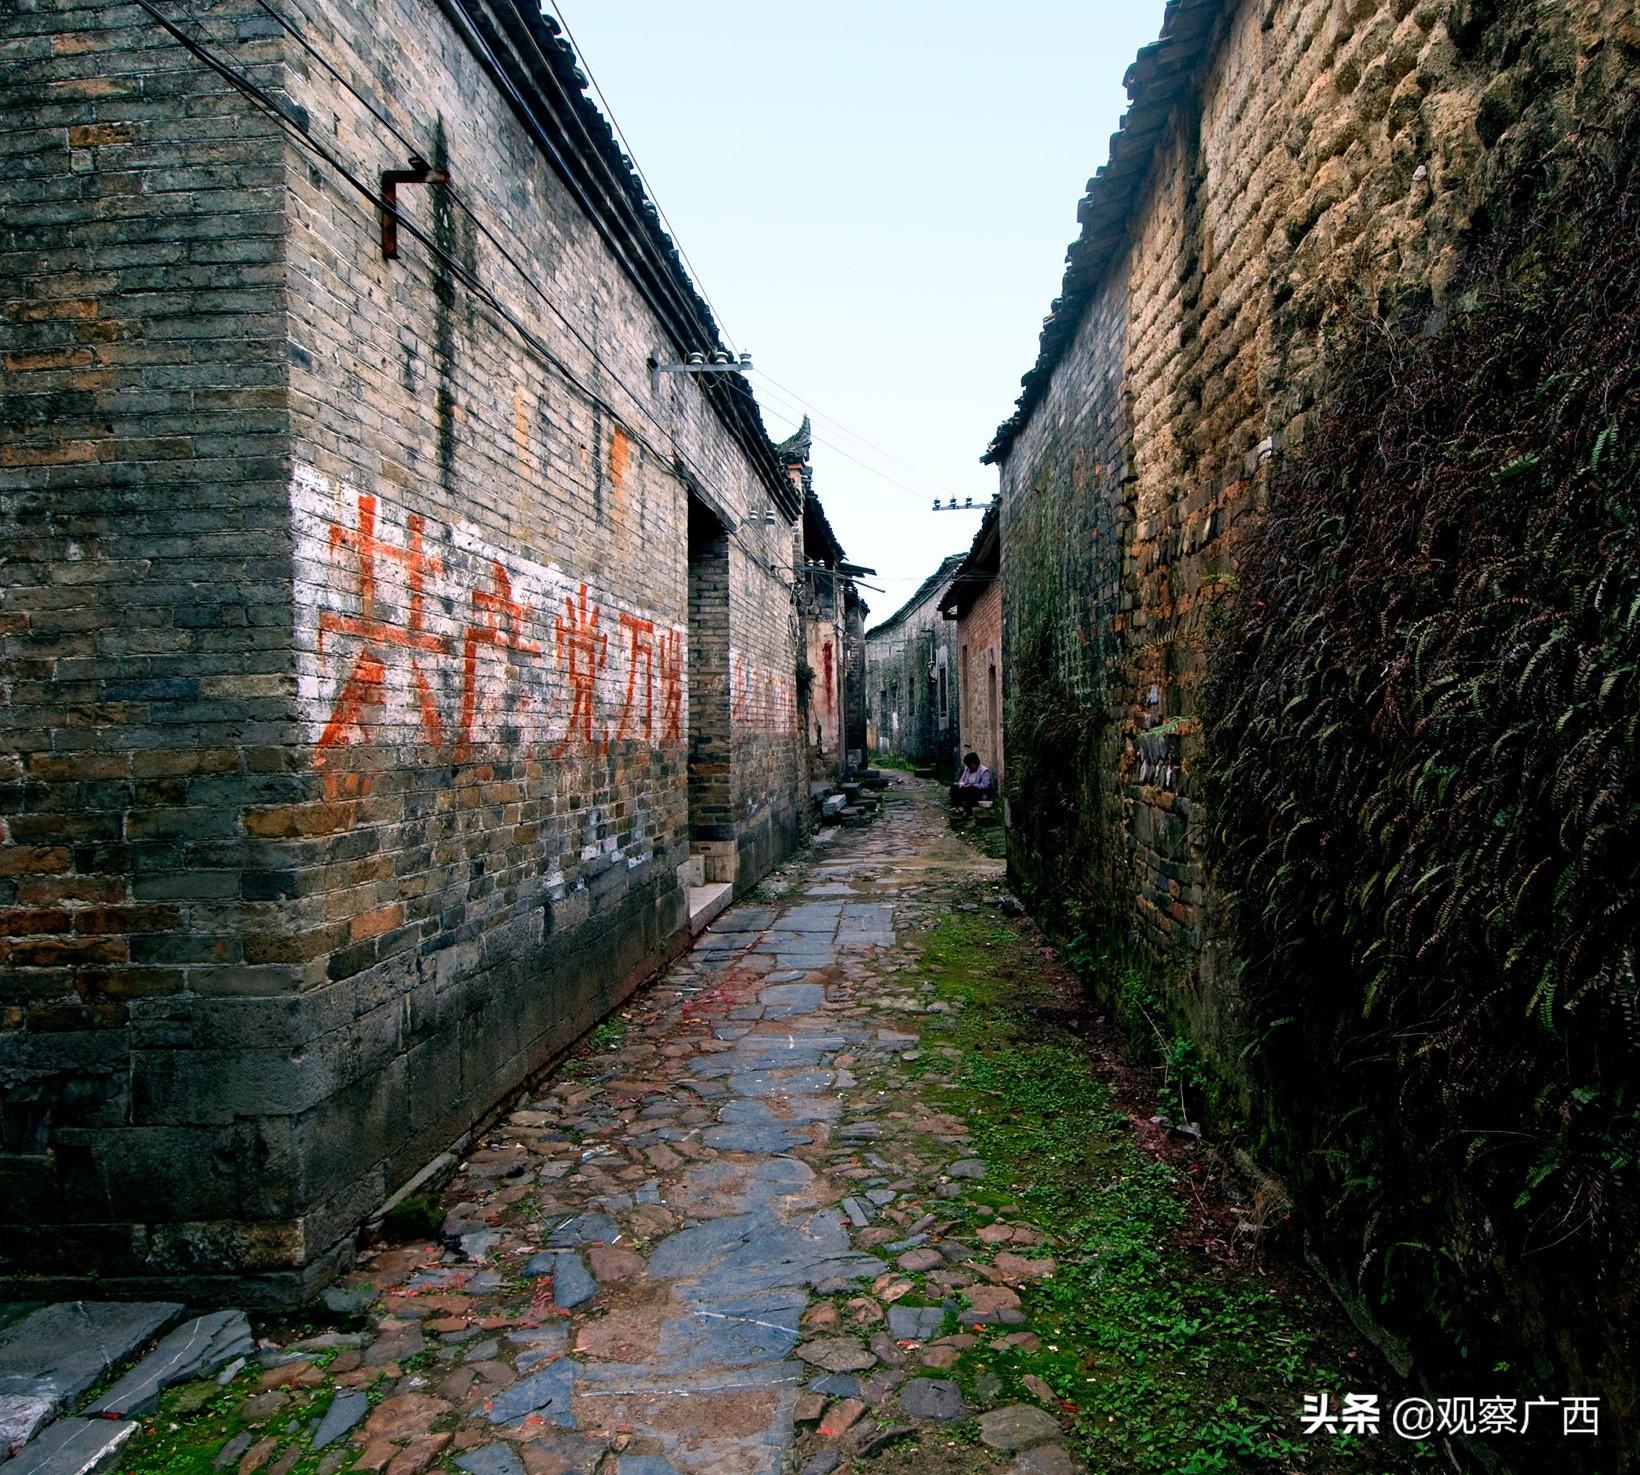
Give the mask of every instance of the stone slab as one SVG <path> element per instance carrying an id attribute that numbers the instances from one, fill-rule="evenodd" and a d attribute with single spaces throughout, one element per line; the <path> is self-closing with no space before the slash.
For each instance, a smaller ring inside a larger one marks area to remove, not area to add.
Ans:
<path id="1" fill-rule="evenodd" d="M 7 1475 L 95 1475 L 114 1466 L 124 1445 L 140 1427 L 136 1423 L 101 1418 L 91 1419 L 72 1418 L 62 1420 L 48 1428 L 5 1466 Z"/>
<path id="2" fill-rule="evenodd" d="M 791 1070 L 741 1071 L 727 1078 L 728 1090 L 734 1094 L 747 1097 L 766 1097 L 780 1095 L 814 1095 L 832 1088 L 835 1079 L 833 1071 L 823 1069 Z"/>
<path id="3" fill-rule="evenodd" d="M 775 932 L 808 932 L 829 933 L 834 931 L 838 925 L 844 903 L 833 901 L 804 903 L 790 908 L 778 916 L 770 925 L 769 930 Z"/>
<path id="4" fill-rule="evenodd" d="M 842 1216 L 833 1210 L 823 1210 L 787 1224 L 768 1214 L 745 1214 L 713 1220 L 673 1233 L 657 1245 L 650 1259 L 651 1276 L 680 1279 L 680 1294 L 697 1306 L 709 1308 L 728 1297 L 776 1288 L 815 1285 L 827 1280 L 874 1277 L 886 1268 L 878 1258 L 852 1252 Z"/>
<path id="5" fill-rule="evenodd" d="M 962 1393 L 955 1383 L 948 1380 L 919 1378 L 909 1381 L 901 1390 L 900 1407 L 907 1416 L 915 1419 L 943 1423 L 955 1422 L 967 1417 L 968 1407 Z"/>
<path id="6" fill-rule="evenodd" d="M 910 1306 L 900 1303 L 890 1307 L 888 1311 L 888 1324 L 890 1335 L 897 1340 L 925 1341 L 937 1335 L 944 1322 L 946 1313 L 942 1307 L 930 1307 Z"/>
<path id="7" fill-rule="evenodd" d="M 715 932 L 755 933 L 765 931 L 775 919 L 774 908 L 754 906 L 732 907 L 715 921 L 711 930 Z"/>
<path id="8" fill-rule="evenodd" d="M 1063 1433 L 1057 1420 L 1041 1409 L 1028 1404 L 1015 1404 L 988 1411 L 980 1416 L 980 1438 L 987 1447 L 1004 1452 L 1015 1452 L 1060 1439 Z"/>
<path id="9" fill-rule="evenodd" d="M 765 988 L 758 997 L 765 1006 L 765 1018 L 771 1020 L 791 1018 L 812 1013 L 825 1003 L 824 988 L 818 983 L 783 983 Z"/>
<path id="10" fill-rule="evenodd" d="M 184 1314 L 182 1305 L 168 1302 L 109 1302 L 73 1301 L 45 1306 L 0 1332 L 0 1453 L 12 1453 L 26 1443 L 43 1423 Z"/>
<path id="11" fill-rule="evenodd" d="M 799 1320 L 808 1301 L 804 1291 L 776 1289 L 749 1296 L 725 1298 L 708 1307 L 691 1308 L 664 1321 L 656 1346 L 655 1371 L 697 1372 L 718 1368 L 742 1367 L 785 1359 L 799 1341 Z"/>
<path id="12" fill-rule="evenodd" d="M 613 1243 L 619 1236 L 619 1227 L 614 1220 L 605 1214 L 594 1212 L 576 1215 L 562 1222 L 553 1229 L 546 1240 L 547 1245 L 556 1248 L 571 1248 L 590 1243 Z"/>
<path id="13" fill-rule="evenodd" d="M 313 1433 L 312 1446 L 315 1450 L 323 1449 L 352 1430 L 369 1412 L 368 1396 L 362 1389 L 338 1393 Z"/>
<path id="14" fill-rule="evenodd" d="M 536 1255 L 525 1265 L 524 1274 L 531 1277 L 551 1276 L 553 1280 L 553 1301 L 555 1306 L 566 1310 L 578 1307 L 594 1297 L 598 1290 L 598 1283 L 587 1270 L 577 1253 L 571 1250 L 547 1250 Z"/>
<path id="15" fill-rule="evenodd" d="M 490 1403 L 489 1418 L 495 1424 L 518 1424 L 532 1414 L 565 1427 L 575 1428 L 575 1416 L 571 1406 L 579 1366 L 567 1357 L 561 1357 L 540 1370 L 525 1377 L 496 1395 Z"/>
<path id="16" fill-rule="evenodd" d="M 84 1412 L 105 1416 L 139 1417 L 156 1407 L 165 1388 L 193 1378 L 209 1376 L 238 1357 L 248 1357 L 257 1346 L 249 1324 L 242 1311 L 226 1310 L 206 1314 L 182 1325 L 165 1336 L 152 1352 L 121 1378 L 107 1394 Z"/>
<path id="17" fill-rule="evenodd" d="M 813 1139 L 813 1129 L 799 1124 L 747 1123 L 724 1124 L 705 1130 L 699 1139 L 707 1146 L 720 1151 L 772 1154 L 785 1153 L 794 1147 L 811 1143 Z"/>
<path id="18" fill-rule="evenodd" d="M 525 1475 L 525 1466 L 516 1452 L 508 1444 L 494 1443 L 475 1448 L 455 1457 L 454 1462 L 457 1467 L 471 1475 Z"/>

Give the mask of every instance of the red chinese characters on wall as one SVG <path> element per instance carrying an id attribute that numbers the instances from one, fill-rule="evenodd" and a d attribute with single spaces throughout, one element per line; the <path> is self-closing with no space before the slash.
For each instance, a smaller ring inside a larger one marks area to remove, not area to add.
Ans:
<path id="1" fill-rule="evenodd" d="M 684 644 L 681 631 L 662 631 L 658 639 L 657 656 L 662 693 L 662 731 L 660 739 L 663 743 L 681 741 L 684 659 Z"/>
<path id="2" fill-rule="evenodd" d="M 407 519 L 408 547 L 399 548 L 376 537 L 377 500 L 362 494 L 357 501 L 357 527 L 350 529 L 333 524 L 329 528 L 330 548 L 346 547 L 354 556 L 361 614 L 355 617 L 324 610 L 319 620 L 319 646 L 322 655 L 325 634 L 354 635 L 363 641 L 317 743 L 316 763 L 322 765 L 327 751 L 338 746 L 367 740 L 367 730 L 384 705 L 388 665 L 403 651 L 418 701 L 424 740 L 435 746 L 442 742 L 443 729 L 429 677 L 417 656 L 444 655 L 449 647 L 444 638 L 423 629 L 426 574 L 442 572 L 440 561 L 423 553 L 424 519 L 414 514 Z M 401 626 L 385 615 L 378 589 L 377 557 L 404 566 L 409 589 L 406 619 Z"/>
<path id="3" fill-rule="evenodd" d="M 304 588 L 317 591 L 315 700 L 323 703 L 313 762 L 323 768 L 340 749 L 412 743 L 460 763 L 494 744 L 540 748 L 561 759 L 575 750 L 604 755 L 617 743 L 669 744 L 683 741 L 685 632 L 628 611 L 613 611 L 619 636 L 612 642 L 605 610 L 584 581 L 569 590 L 557 570 L 459 545 L 449 532 L 437 552 L 426 519 L 411 513 L 395 521 L 373 495 L 357 495 L 351 520 L 334 520 L 334 496 L 300 498 L 308 488 L 297 484 L 299 564 L 311 570 Z M 548 630 L 545 611 L 558 610 Z"/>
<path id="4" fill-rule="evenodd" d="M 744 728 L 777 733 L 787 733 L 796 731 L 797 712 L 795 676 L 785 677 L 755 663 L 738 653 L 732 652 L 730 678 L 731 700 L 731 720 Z"/>
<path id="5" fill-rule="evenodd" d="M 554 750 L 554 757 L 562 757 L 570 748 L 578 732 L 590 748 L 599 742 L 594 730 L 597 679 L 608 658 L 608 636 L 599 629 L 600 611 L 595 604 L 589 605 L 588 586 L 583 582 L 579 588 L 579 603 L 567 594 L 564 599 L 564 614 L 555 621 L 558 655 L 571 691 L 572 704 L 563 739 Z M 604 750 L 608 746 L 606 733 L 603 739 Z"/>
<path id="6" fill-rule="evenodd" d="M 541 648 L 538 642 L 524 638 L 522 634 L 531 612 L 512 598 L 511 581 L 502 562 L 492 560 L 492 589 L 470 591 L 474 623 L 468 625 L 463 636 L 463 673 L 459 757 L 471 749 L 475 718 L 480 701 L 479 656 L 481 646 L 495 649 L 505 661 L 509 653 L 538 656 Z"/>
<path id="7" fill-rule="evenodd" d="M 643 701 L 643 736 L 647 742 L 653 736 L 654 626 L 653 621 L 636 618 L 623 612 L 619 616 L 620 627 L 630 638 L 627 681 L 620 719 L 616 732 L 616 741 L 626 738 L 633 729 L 637 678 L 640 661 L 644 670 Z"/>

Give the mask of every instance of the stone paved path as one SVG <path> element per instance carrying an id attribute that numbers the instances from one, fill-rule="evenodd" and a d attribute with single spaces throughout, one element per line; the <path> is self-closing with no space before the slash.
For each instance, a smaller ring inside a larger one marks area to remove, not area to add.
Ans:
<path id="1" fill-rule="evenodd" d="M 393 1475 L 456 1469 L 478 1475 L 773 1475 L 788 1468 L 820 1475 L 981 1413 L 942 1374 L 977 1335 L 1031 1337 L 1012 1284 L 1053 1270 L 1030 1227 L 1002 1228 L 989 1245 L 942 1241 L 939 1206 L 983 1174 L 961 1122 L 929 1110 L 913 1123 L 879 1088 L 899 1057 L 916 1058 L 922 1011 L 949 1008 L 919 989 L 910 954 L 914 935 L 950 909 L 953 887 L 997 884 L 1001 869 L 952 836 L 933 787 L 905 781 L 873 829 L 836 832 L 763 889 L 776 899 L 729 910 L 690 953 L 624 1011 L 625 1036 L 541 1084 L 464 1163 L 443 1197 L 443 1241 L 383 1248 L 329 1296 L 333 1308 L 364 1313 L 366 1334 L 329 1333 L 281 1348 L 247 1404 L 246 1428 L 215 1459 L 218 1471 L 283 1475 L 300 1463 L 325 1475 L 344 1467 Z M 1072 1471 L 1054 1416 L 1018 1405 L 986 1413 L 978 1437 L 1022 1475 Z M 323 1419 L 294 1442 L 278 1430 L 327 1387 L 337 1391 Z"/>

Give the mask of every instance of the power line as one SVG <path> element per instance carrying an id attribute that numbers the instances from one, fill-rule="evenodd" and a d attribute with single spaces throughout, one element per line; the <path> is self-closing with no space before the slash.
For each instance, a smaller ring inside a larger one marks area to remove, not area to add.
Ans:
<path id="1" fill-rule="evenodd" d="M 711 310 L 726 341 L 733 349 L 736 345 L 722 314 L 706 289 L 702 275 L 689 256 L 680 235 L 661 205 L 656 191 L 637 160 L 636 152 L 621 126 L 565 16 L 560 0 L 551 0 L 556 20 L 564 32 L 612 128 L 624 147 L 632 165 L 703 298 Z M 941 486 L 925 473 L 887 452 L 834 417 L 814 409 L 801 395 L 776 381 L 764 371 L 755 370 L 770 386 L 783 392 L 788 404 L 793 404 L 813 417 L 827 421 L 848 436 L 894 464 L 928 481 L 930 488 Z M 865 470 L 919 498 L 929 495 L 884 474 L 829 440 L 817 435 L 815 439 Z M 950 487 L 944 487 L 945 494 L 950 495 Z"/>
<path id="2" fill-rule="evenodd" d="M 250 78 L 234 69 L 210 48 L 184 32 L 148 0 L 136 2 L 193 55 L 269 114 L 291 138 L 325 162 L 363 198 L 395 219 L 400 228 L 417 240 L 518 334 L 521 339 L 591 403 L 604 408 L 640 445 L 664 465 L 667 457 L 626 419 L 619 409 L 585 383 L 580 377 L 505 306 L 462 262 L 440 248 L 424 229 L 382 200 L 375 191 L 288 116 L 278 102 Z M 725 530 L 762 572 L 791 593 L 796 587 L 778 576 L 761 551 L 752 548 L 734 528 Z M 669 432 L 623 380 L 594 356 L 663 435 Z M 704 486 L 708 480 L 681 448 L 674 446 L 674 454 Z M 573 326 L 549 300 L 555 314 L 574 332 Z M 334 66 L 326 68 L 341 80 Z"/>
<path id="3" fill-rule="evenodd" d="M 594 364 L 605 372 L 626 394 L 632 405 L 664 435 L 671 436 L 671 428 L 662 423 L 626 381 L 603 358 L 595 345 L 540 287 L 534 278 L 448 180 L 443 186 L 450 201 L 460 209 L 525 285 L 588 353 Z M 614 418 L 626 424 L 619 410 L 585 384 L 522 324 L 517 322 L 493 294 L 440 249 L 412 223 L 405 221 L 406 229 L 438 257 L 456 269 L 469 288 L 485 299 L 514 330 L 590 401 L 602 405 Z M 339 68 L 295 25 L 266 0 L 256 2 L 274 20 L 409 153 L 418 153 L 420 146 L 397 127 L 375 103 L 348 80 Z M 886 452 L 833 417 L 815 410 L 766 373 L 762 375 L 775 390 L 771 397 L 827 421 L 886 458 L 920 476 L 925 475 Z M 864 461 L 826 437 L 813 433 L 814 439 L 862 469 L 902 491 L 920 498 L 927 495 Z M 371 189 L 358 180 L 305 133 L 295 135 L 335 169 L 378 208 L 386 208 Z M 238 84 L 230 69 L 218 59 L 205 55 L 205 48 L 189 41 L 150 5 L 144 5 L 156 18 L 231 82 Z M 778 577 L 762 555 L 751 548 L 737 533 L 731 533 L 744 552 L 788 590 L 794 587 Z M 249 94 L 288 127 L 288 121 L 272 99 Z M 664 462 L 664 457 L 642 436 L 633 431 L 636 439 Z M 630 146 L 610 110 L 609 119 L 631 154 Z M 679 449 L 678 454 L 699 477 L 700 471 Z M 559 19 L 574 46 L 574 37 L 560 15 Z M 633 166 L 648 189 L 648 183 L 633 158 Z M 694 269 L 679 243 L 680 256 Z M 594 78 L 592 84 L 602 100 L 603 95 Z M 717 310 L 708 296 L 708 305 Z M 939 485 L 928 478 L 930 486 Z M 395 217 L 404 220 L 396 210 Z"/>
<path id="4" fill-rule="evenodd" d="M 928 481 L 931 488 L 940 487 L 939 483 L 928 477 L 920 468 L 913 466 L 890 453 L 836 418 L 815 408 L 810 400 L 799 392 L 782 384 L 761 368 L 755 368 L 754 372 L 787 399 L 815 418 L 829 422 L 835 428 L 902 469 Z M 949 487 L 942 489 L 949 495 Z"/>
<path id="5" fill-rule="evenodd" d="M 864 461 L 842 446 L 813 430 L 811 425 L 811 438 L 818 444 L 836 453 L 860 468 L 921 501 L 927 501 L 932 494 L 928 491 L 918 489 Z M 809 408 L 798 402 L 788 400 L 784 395 L 765 389 L 768 398 L 789 414 L 793 411 L 807 412 Z M 946 495 L 956 495 L 947 488 Z M 929 486 L 938 485 L 930 480 Z"/>
<path id="6" fill-rule="evenodd" d="M 563 312 L 476 212 L 463 198 L 452 182 L 446 180 L 443 185 L 447 198 L 468 217 L 494 249 L 588 353 L 596 366 L 604 370 L 631 398 L 639 410 L 647 415 L 647 406 L 603 359 L 597 348 Z M 377 119 L 410 154 L 418 153 L 421 146 L 404 134 L 319 51 L 300 30 L 265 0 L 256 0 L 260 7 L 278 22 L 339 84 Z M 650 416 L 659 429 L 667 429 Z"/>
<path id="7" fill-rule="evenodd" d="M 591 356 L 624 389 L 642 411 L 643 402 L 603 360 L 596 347 L 538 286 L 534 279 L 449 181 L 444 185 L 448 198 L 468 217 L 502 259 L 506 261 Z M 731 347 L 734 341 L 669 218 L 664 212 L 625 135 L 560 9 L 557 17 L 613 127 L 658 213 Z M 409 153 L 418 153 L 421 146 L 406 135 L 309 40 L 303 31 L 266 0 L 257 0 L 259 7 L 273 19 Z M 942 489 L 940 483 L 881 448 L 833 416 L 818 410 L 799 394 L 760 370 L 756 370 L 772 389 L 771 398 L 828 423 L 877 454 L 928 482 L 930 488 Z M 815 433 L 813 439 L 885 482 L 920 498 L 930 495 L 878 470 L 826 437 Z M 942 491 L 951 495 L 948 485 Z"/>
<path id="8" fill-rule="evenodd" d="M 926 500 L 931 494 L 913 487 L 899 479 L 869 464 L 834 442 L 814 432 L 811 425 L 811 436 L 818 443 L 876 477 L 920 500 Z M 769 397 L 773 400 L 784 403 L 789 413 L 792 408 L 803 410 L 803 405 L 787 400 L 780 394 L 771 393 Z"/>
<path id="9" fill-rule="evenodd" d="M 611 126 L 626 150 L 627 156 L 647 193 L 681 258 L 688 267 L 698 290 L 713 314 L 719 329 L 731 349 L 737 347 L 721 313 L 707 292 L 701 275 L 689 256 L 678 233 L 661 205 L 657 194 L 638 162 L 636 154 L 619 123 L 564 15 L 562 7 L 558 0 L 552 0 L 556 20 L 564 32 L 581 67 L 585 72 Z"/>

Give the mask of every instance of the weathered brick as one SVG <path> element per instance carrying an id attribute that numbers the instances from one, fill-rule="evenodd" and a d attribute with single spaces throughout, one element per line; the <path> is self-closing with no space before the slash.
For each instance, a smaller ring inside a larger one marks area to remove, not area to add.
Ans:
<path id="1" fill-rule="evenodd" d="M 68 848 L 60 846 L 18 845 L 0 846 L 0 876 L 15 876 L 64 872 L 70 868 L 71 854 Z"/>
<path id="2" fill-rule="evenodd" d="M 2 148 L 31 161 L 0 184 L 8 221 L 29 246 L 5 258 L 0 360 L 27 388 L 9 403 L 0 464 L 7 560 L 5 774 L 31 786 L 4 810 L 28 833 L 0 846 L 11 976 L 30 980 L 0 1016 L 0 1069 L 47 1034 L 64 1098 L 98 1103 L 101 1125 L 76 1140 L 78 1217 L 147 1214 L 140 1252 L 128 1231 L 81 1239 L 82 1264 L 160 1276 L 185 1293 L 203 1258 L 319 1274 L 368 1211 L 636 983 L 688 926 L 678 870 L 703 841 L 726 878 L 750 886 L 797 837 L 800 763 L 792 599 L 795 497 L 772 460 L 695 382 L 672 378 L 648 396 L 648 356 L 694 327 L 660 322 L 501 93 L 431 0 L 395 0 L 368 21 L 335 0 L 304 0 L 304 18 L 449 169 L 464 202 L 552 276 L 555 311 L 514 282 L 494 286 L 566 363 L 594 340 L 610 382 L 597 402 L 519 339 L 419 240 L 384 262 L 375 210 L 346 194 L 243 95 L 118 6 L 26 13 L 36 36 Z M 307 66 L 253 0 L 222 0 L 198 25 L 237 61 L 282 71 L 289 102 L 346 158 L 378 127 L 353 96 Z M 185 1127 L 228 1117 L 294 1145 L 258 1169 L 257 1198 L 277 1220 L 254 1246 L 215 1220 L 189 1185 L 216 1171 Z M 276 1048 L 247 1035 L 205 1050 L 229 1011 L 312 996 L 333 1000 L 338 1019 L 299 1012 Z M 166 1117 L 178 1158 L 142 1148 L 153 1177 L 139 1205 L 117 1201 L 122 1127 L 148 1113 Z M 478 249 L 456 197 L 435 187 L 417 198 L 455 261 Z M 14 1263 L 63 1265 L 64 1246 L 0 1211 Z M 690 503 L 737 528 L 710 560 L 689 560 Z M 698 735 L 706 785 L 690 804 L 690 742 Z"/>
<path id="3" fill-rule="evenodd" d="M 139 136 L 138 124 L 128 122 L 75 125 L 68 129 L 68 141 L 71 147 L 86 148 L 102 145 L 128 143 Z"/>
<path id="4" fill-rule="evenodd" d="M 21 907 L 0 912 L 0 936 L 15 938 L 39 934 L 68 933 L 74 929 L 70 913 L 59 909 Z"/>

